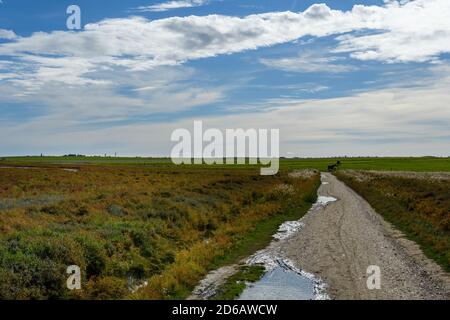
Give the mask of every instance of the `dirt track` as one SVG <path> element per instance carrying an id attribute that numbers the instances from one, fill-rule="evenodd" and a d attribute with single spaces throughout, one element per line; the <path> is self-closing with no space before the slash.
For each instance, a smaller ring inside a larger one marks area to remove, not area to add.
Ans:
<path id="1" fill-rule="evenodd" d="M 322 180 L 329 183 L 321 186 L 319 190 L 319 195 L 336 197 L 338 201 L 329 204 L 325 207 L 308 213 L 302 220 L 305 225 L 301 231 L 288 241 L 287 245 L 284 249 L 287 257 L 293 261 L 299 268 L 317 275 L 328 284 L 328 292 L 333 299 L 450 299 L 450 281 L 448 276 L 433 262 L 425 257 L 416 244 L 403 238 L 401 234 L 394 229 L 377 214 L 366 201 L 332 175 L 324 172 Z M 381 270 L 381 289 L 369 290 L 366 283 L 367 279 L 367 268 L 371 265 L 379 266 Z"/>

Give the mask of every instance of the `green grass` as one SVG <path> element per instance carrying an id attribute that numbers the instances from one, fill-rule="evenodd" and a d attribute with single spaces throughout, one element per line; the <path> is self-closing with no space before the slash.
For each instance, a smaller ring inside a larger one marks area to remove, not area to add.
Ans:
<path id="1" fill-rule="evenodd" d="M 232 300 L 240 296 L 243 291 L 245 290 L 247 283 L 252 283 L 256 282 L 261 279 L 265 272 L 265 267 L 261 265 L 253 265 L 251 266 L 241 266 L 235 274 L 228 278 L 226 282 L 218 289 L 218 293 L 210 300 Z"/>
<path id="2" fill-rule="evenodd" d="M 172 163 L 169 158 L 160 158 L 138 157 L 119 157 L 83 156 L 66 157 L 64 156 L 46 156 L 42 157 L 38 156 L 18 156 L 16 157 L 0 157 L 0 165 L 12 163 L 15 164 L 21 164 L 40 165 L 44 164 L 49 165 L 82 165 L 87 164 L 94 165 L 98 164 L 103 165 L 112 165 L 116 164 L 123 165 L 171 165 Z"/>
<path id="3" fill-rule="evenodd" d="M 236 263 L 257 251 L 266 247 L 273 240 L 272 235 L 276 233 L 280 225 L 286 221 L 290 221 L 297 220 L 304 216 L 311 206 L 317 199 L 317 190 L 320 185 L 320 181 L 318 178 L 316 184 L 314 191 L 305 195 L 305 196 L 294 204 L 290 204 L 285 206 L 280 214 L 258 222 L 252 230 L 238 240 L 235 245 L 222 256 L 217 257 L 212 265 L 214 269 L 223 266 Z"/>
<path id="4" fill-rule="evenodd" d="M 439 172 L 439 171 L 446 172 L 450 171 L 450 158 L 444 158 L 424 157 L 416 158 L 410 157 L 412 158 L 344 158 L 322 159 L 283 159 L 281 162 L 281 168 L 288 169 L 292 169 L 313 168 L 322 171 L 326 171 L 328 165 L 336 163 L 337 159 L 341 161 L 340 169 L 378 170 L 397 171 L 420 171 L 424 172 L 428 171 Z"/>
<path id="5" fill-rule="evenodd" d="M 437 171 L 450 172 L 450 158 L 424 157 L 407 157 L 375 158 L 371 157 L 351 158 L 344 158 L 315 158 L 293 159 L 280 159 L 280 167 L 283 169 L 298 169 L 311 168 L 323 171 L 327 169 L 328 165 L 333 164 L 338 160 L 342 161 L 341 169 L 382 170 L 413 171 Z M 29 157 L 0 157 L 0 166 L 5 165 L 27 165 L 46 166 L 63 165 L 70 166 L 93 165 L 136 165 L 174 168 L 174 166 L 169 158 L 124 157 L 39 157 L 31 156 Z M 221 169 L 230 167 L 230 165 L 216 165 L 212 166 L 200 165 L 179 166 L 181 167 L 198 168 L 216 168 Z M 233 165 L 234 168 L 250 168 L 256 166 L 244 165 Z"/>

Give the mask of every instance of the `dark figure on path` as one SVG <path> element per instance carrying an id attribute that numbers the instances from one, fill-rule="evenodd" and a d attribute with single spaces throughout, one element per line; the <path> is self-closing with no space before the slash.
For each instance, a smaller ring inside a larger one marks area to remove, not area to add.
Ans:
<path id="1" fill-rule="evenodd" d="M 329 165 L 328 168 L 328 172 L 333 172 L 337 170 L 341 163 L 341 161 L 337 161 L 336 164 L 332 165 Z"/>

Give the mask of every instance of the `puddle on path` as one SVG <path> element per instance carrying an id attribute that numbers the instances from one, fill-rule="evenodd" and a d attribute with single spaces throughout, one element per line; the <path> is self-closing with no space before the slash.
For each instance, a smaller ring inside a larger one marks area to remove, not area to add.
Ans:
<path id="1" fill-rule="evenodd" d="M 258 281 L 248 285 L 239 298 L 239 300 L 325 300 L 329 298 L 326 292 L 326 284 L 312 274 L 296 268 L 290 260 L 279 257 L 276 252 L 269 250 L 261 250 L 247 260 L 247 264 L 252 265 L 257 264 L 261 264 L 265 266 L 267 273 Z"/>
<path id="2" fill-rule="evenodd" d="M 315 299 L 314 292 L 314 283 L 309 279 L 289 270 L 287 270 L 281 267 L 277 267 L 264 275 L 262 279 L 255 284 L 246 288 L 240 297 L 240 300 L 289 300 L 293 299 L 298 300 L 311 300 Z"/>
<path id="3" fill-rule="evenodd" d="M 243 300 L 322 300 L 329 299 L 326 289 L 326 284 L 314 275 L 303 270 L 296 268 L 293 262 L 285 258 L 283 252 L 283 246 L 289 238 L 300 232 L 305 225 L 301 219 L 296 221 L 286 221 L 279 228 L 277 233 L 273 235 L 274 240 L 264 249 L 257 252 L 243 262 L 247 265 L 253 265 L 257 264 L 265 266 L 266 272 L 260 280 L 254 283 L 249 284 L 238 299 Z M 191 298 L 196 299 L 207 299 L 214 295 L 218 287 L 218 283 L 221 283 L 233 273 L 235 266 L 227 266 L 211 272 L 200 282 L 199 286 L 195 289 Z M 319 195 L 317 201 L 311 208 L 308 213 L 310 214 L 326 206 L 331 203 L 338 200 L 333 197 Z M 330 184 L 325 182 L 322 175 L 322 184 Z M 230 268 L 233 272 L 224 272 Z"/>
<path id="4" fill-rule="evenodd" d="M 255 283 L 249 284 L 239 298 L 241 300 L 317 300 L 330 299 L 326 292 L 326 284 L 312 274 L 306 272 L 295 267 L 290 260 L 283 258 L 282 241 L 286 240 L 302 230 L 305 225 L 301 219 L 297 221 L 286 221 L 280 226 L 278 232 L 273 237 L 275 240 L 265 249 L 259 251 L 246 260 L 246 264 L 251 265 L 260 264 L 264 265 L 266 269 L 266 273 L 260 280 Z M 318 210 L 337 200 L 335 197 L 319 195 L 317 200 L 311 208 L 308 213 Z M 322 185 L 328 183 L 322 181 Z"/>
<path id="5" fill-rule="evenodd" d="M 315 205 L 315 206 L 320 205 L 324 206 L 331 202 L 333 202 L 337 201 L 337 199 L 333 197 L 327 196 L 319 196 L 317 201 Z"/>

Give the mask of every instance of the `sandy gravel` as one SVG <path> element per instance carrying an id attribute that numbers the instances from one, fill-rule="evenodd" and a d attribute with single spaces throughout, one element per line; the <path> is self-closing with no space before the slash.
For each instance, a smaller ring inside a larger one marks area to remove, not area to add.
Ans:
<path id="1" fill-rule="evenodd" d="M 332 175 L 325 172 L 322 176 L 323 181 L 328 182 L 322 185 L 319 190 L 319 195 L 336 197 L 338 201 L 329 204 L 325 207 L 307 214 L 302 220 L 305 225 L 300 232 L 290 239 L 284 251 L 287 257 L 293 261 L 297 267 L 317 275 L 328 284 L 328 294 L 335 299 L 450 299 L 450 284 L 449 275 L 443 272 L 441 268 L 424 256 L 416 244 L 404 238 L 400 232 L 394 229 L 377 214 L 366 201 Z M 379 266 L 381 270 L 381 289 L 368 290 L 366 282 L 367 278 L 367 268 L 371 265 Z"/>

